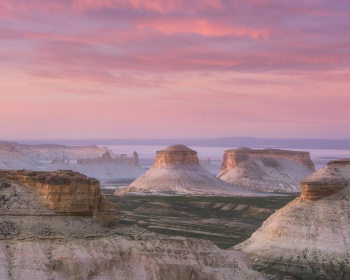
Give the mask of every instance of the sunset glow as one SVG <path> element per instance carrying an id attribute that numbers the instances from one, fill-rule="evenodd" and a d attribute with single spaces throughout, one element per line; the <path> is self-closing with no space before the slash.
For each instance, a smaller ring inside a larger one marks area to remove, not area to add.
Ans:
<path id="1" fill-rule="evenodd" d="M 350 1 L 330 1 L 228 0 L 155 0 L 151 1 L 133 0 L 0 0 L 0 139 L 149 138 L 179 138 L 241 136 L 311 138 L 350 138 Z"/>

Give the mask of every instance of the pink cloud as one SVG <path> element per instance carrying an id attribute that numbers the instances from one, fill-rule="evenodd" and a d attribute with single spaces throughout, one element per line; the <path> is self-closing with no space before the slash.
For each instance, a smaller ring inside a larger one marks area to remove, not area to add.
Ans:
<path id="1" fill-rule="evenodd" d="M 164 133 L 170 137 L 191 137 L 198 136 L 213 137 L 225 135 L 277 136 L 329 136 L 331 132 L 338 137 L 349 137 L 349 81 L 350 67 L 349 4 L 344 1 L 264 1 L 194 0 L 190 1 L 92 0 L 32 1 L 18 0 L 8 1 L 0 0 L 0 59 L 0 124 L 3 134 L 19 137 L 44 138 L 48 131 L 51 137 L 114 137 L 161 137 Z"/>
<path id="2" fill-rule="evenodd" d="M 256 39 L 259 38 L 267 38 L 269 34 L 269 30 L 261 28 L 242 27 L 238 27 L 227 25 L 222 23 L 214 22 L 209 21 L 205 19 L 173 19 L 156 19 L 145 22 L 138 24 L 138 26 L 144 29 L 151 27 L 165 34 L 181 33 L 196 34 L 207 36 L 222 36 L 233 35 L 239 37 L 248 37 Z"/>

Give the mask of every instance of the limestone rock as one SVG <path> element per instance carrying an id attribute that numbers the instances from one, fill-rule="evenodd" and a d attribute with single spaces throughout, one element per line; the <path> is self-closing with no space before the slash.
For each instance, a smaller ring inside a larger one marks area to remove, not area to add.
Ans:
<path id="1" fill-rule="evenodd" d="M 82 184 L 91 179 L 90 186 L 95 186 L 95 180 L 76 174 L 43 174 L 24 171 L 14 173 L 0 171 L 0 278 L 5 280 L 16 279 L 20 280 L 31 279 L 81 280 L 85 279 L 156 280 L 201 280 L 221 279 L 226 280 L 254 280 L 263 279 L 260 274 L 250 269 L 250 265 L 245 255 L 239 252 L 221 250 L 208 241 L 176 237 L 172 237 L 151 233 L 141 229 L 120 226 L 114 229 L 105 228 L 93 222 L 90 216 L 81 215 L 77 213 L 62 213 L 50 208 L 51 204 L 44 201 L 51 198 L 39 196 L 39 190 L 43 184 L 50 183 L 59 186 Z M 107 209 L 111 206 L 107 201 L 95 199 L 94 191 L 89 193 L 94 199 L 84 198 L 99 203 L 90 207 Z M 78 194 L 69 191 L 72 197 Z"/>
<path id="2" fill-rule="evenodd" d="M 200 164 L 199 163 L 197 155 L 197 152 L 183 145 L 179 144 L 175 145 L 170 146 L 163 150 L 159 151 L 156 152 L 156 156 L 153 167 L 154 166 L 162 166 L 174 163 Z"/>
<path id="3" fill-rule="evenodd" d="M 60 170 L 55 172 L 40 172 L 24 170 L 17 171 L 9 170 L 0 170 L 0 177 L 23 184 L 29 187 L 34 188 L 42 199 L 43 204 L 58 213 L 80 215 L 93 217 L 97 221 L 109 226 L 116 226 L 117 218 L 118 209 L 117 205 L 112 205 L 106 201 L 100 190 L 100 182 L 97 180 L 76 172 L 64 170 Z"/>
<path id="4" fill-rule="evenodd" d="M 131 193 L 164 193 L 173 194 L 177 193 L 188 194 L 215 195 L 248 196 L 258 196 L 263 194 L 247 190 L 221 180 L 215 177 L 202 167 L 199 164 L 197 152 L 183 145 L 173 145 L 161 151 L 157 151 L 155 160 L 153 165 L 146 173 L 142 175 L 133 182 L 125 189 L 116 191 L 115 195 Z"/>
<path id="5" fill-rule="evenodd" d="M 301 190 L 301 196 L 303 199 L 314 200 L 322 199 L 322 198 L 333 195 L 346 186 L 347 182 L 344 178 L 344 173 L 339 171 L 339 167 L 341 169 L 345 166 L 350 165 L 350 160 L 344 159 L 345 160 L 332 161 L 328 163 L 326 168 L 321 172 L 317 172 L 308 177 L 302 181 L 300 186 Z"/>
<path id="6" fill-rule="evenodd" d="M 285 273 L 299 278 L 296 279 L 337 279 L 341 280 L 350 279 L 350 159 L 331 162 L 324 168 L 311 175 L 302 182 L 302 195 L 275 213 L 246 241 L 234 247 L 235 250 L 240 250 L 248 254 L 255 268 L 272 273 Z"/>
<path id="7" fill-rule="evenodd" d="M 71 170 L 82 173 L 90 177 L 101 179 L 125 179 L 136 178 L 145 172 L 139 165 L 139 157 L 135 151 L 130 158 L 125 154 L 117 155 L 110 151 L 104 147 L 99 147 L 95 145 L 81 146 L 69 146 L 49 144 L 33 145 L 26 145 L 10 142 L 2 142 L 0 145 L 0 169 L 18 170 L 23 169 L 42 171 Z"/>
<path id="8" fill-rule="evenodd" d="M 315 171 L 314 165 L 311 160 L 309 152 L 301 152 L 281 150 L 274 149 L 256 150 L 245 148 L 229 150 L 224 152 L 223 160 L 221 170 L 217 177 L 223 180 L 247 189 L 263 192 L 287 192 L 296 193 L 300 192 L 299 185 L 301 180 Z"/>
<path id="9" fill-rule="evenodd" d="M 128 158 L 126 154 L 112 156 L 110 152 L 105 152 L 101 157 L 91 158 L 85 158 L 87 159 L 82 158 L 77 160 L 77 164 L 83 164 L 87 165 L 92 164 L 125 164 L 139 166 L 139 158 L 137 152 L 134 152 L 132 157 Z"/>

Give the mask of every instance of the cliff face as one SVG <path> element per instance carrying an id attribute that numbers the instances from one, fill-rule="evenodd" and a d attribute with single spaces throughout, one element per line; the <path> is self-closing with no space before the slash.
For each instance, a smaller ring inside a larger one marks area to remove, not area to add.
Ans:
<path id="1" fill-rule="evenodd" d="M 16 149 L 15 147 L 8 145 L 2 144 L 4 145 L 0 145 L 0 169 L 18 169 L 29 168 L 34 165 L 35 165 L 35 161 L 34 161 L 28 157 L 22 152 Z"/>
<path id="2" fill-rule="evenodd" d="M 301 183 L 302 195 L 275 213 L 265 222 L 261 228 L 254 233 L 250 239 L 233 248 L 243 251 L 249 255 L 255 267 L 273 273 L 286 273 L 302 279 L 350 279 L 350 172 L 350 160 L 342 160 L 340 161 L 330 162 L 327 166 L 308 177 Z"/>
<path id="3" fill-rule="evenodd" d="M 102 148 L 95 146 L 97 145 L 79 146 L 68 146 L 49 144 L 43 144 L 41 145 L 20 145 L 16 146 L 16 149 L 22 152 L 32 158 L 34 158 L 38 161 L 49 161 L 59 157 L 62 158 L 73 159 L 84 158 L 101 157 L 104 153 L 108 152 L 108 149 L 104 147 Z"/>
<path id="4" fill-rule="evenodd" d="M 5 178 L 33 188 L 34 188 L 42 199 L 44 205 L 58 213 L 78 215 L 91 216 L 97 221 L 110 226 L 115 226 L 117 221 L 118 206 L 109 204 L 101 193 L 100 188 L 100 183 L 96 179 L 90 178 L 82 174 L 70 171 L 42 172 L 23 170 L 18 171 L 8 170 L 0 170 L 0 178 Z"/>
<path id="5" fill-rule="evenodd" d="M 255 150 L 247 148 L 241 148 L 235 149 L 225 151 L 224 154 L 222 163 L 221 168 L 221 172 L 236 167 L 240 163 L 250 158 L 262 157 L 271 158 L 269 157 L 276 158 L 280 158 L 295 161 L 304 165 L 312 171 L 314 172 L 315 168 L 313 163 L 310 158 L 310 153 L 308 152 L 291 151 L 274 149 Z"/>
<path id="6" fill-rule="evenodd" d="M 261 275 L 251 270 L 245 256 L 241 253 L 221 250 L 208 241 L 164 236 L 155 234 L 140 229 L 120 226 L 114 229 L 99 226 L 85 211 L 90 207 L 96 210 L 97 215 L 103 216 L 99 209 L 107 210 L 111 205 L 102 198 L 98 199 L 98 185 L 95 180 L 82 175 L 70 172 L 62 172 L 49 173 L 22 171 L 0 171 L 0 278 L 5 280 L 20 279 L 37 279 L 78 280 L 82 279 L 161 280 L 165 279 L 174 280 L 225 279 L 229 280 L 262 279 Z M 67 202 L 67 207 L 61 204 L 58 197 Z M 57 192 L 59 186 L 65 191 Z"/>
<path id="7" fill-rule="evenodd" d="M 109 152 L 105 152 L 101 157 L 94 158 L 80 159 L 77 160 L 77 164 L 82 164 L 86 165 L 95 164 L 125 164 L 130 165 L 139 166 L 139 158 L 137 152 L 134 152 L 132 157 L 128 157 L 126 154 L 118 155 L 112 158 L 111 154 Z"/>
<path id="8" fill-rule="evenodd" d="M 314 170 L 314 166 L 311 160 L 308 152 L 301 152 L 277 150 L 271 149 L 259 150 L 255 150 L 244 148 L 225 151 L 220 172 L 217 177 L 225 181 L 232 183 L 250 190 L 265 192 L 300 192 L 299 185 L 302 179 L 311 174 Z"/>
<path id="9" fill-rule="evenodd" d="M 312 201 L 324 198 L 332 195 L 336 193 L 347 185 L 347 180 L 344 180 L 344 173 L 339 171 L 350 165 L 350 159 L 343 159 L 345 160 L 332 161 L 328 163 L 326 168 L 321 173 L 317 172 L 308 177 L 302 181 L 300 186 L 301 190 L 301 198 Z"/>
<path id="10" fill-rule="evenodd" d="M 124 179 L 135 178 L 145 172 L 139 165 L 139 159 L 136 151 L 130 158 L 125 154 L 117 155 L 105 148 L 98 147 L 94 145 L 86 146 L 66 146 L 49 144 L 37 145 L 25 145 L 13 143 L 5 143 L 0 146 L 0 169 L 18 170 L 22 169 L 46 171 L 55 171 L 60 169 L 65 170 L 73 170 L 84 174 L 88 176 L 100 179 Z"/>
<path id="11" fill-rule="evenodd" d="M 179 145 L 174 145 L 160 151 L 158 151 L 157 150 L 155 159 L 153 167 L 154 166 L 163 166 L 169 164 L 176 163 L 180 163 L 199 164 L 199 162 L 196 151 L 192 150 L 187 147 L 183 145 Z"/>

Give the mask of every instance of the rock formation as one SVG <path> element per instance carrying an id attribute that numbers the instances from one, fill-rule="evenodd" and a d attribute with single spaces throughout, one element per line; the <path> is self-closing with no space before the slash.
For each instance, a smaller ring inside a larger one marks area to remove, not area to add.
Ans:
<path id="1" fill-rule="evenodd" d="M 17 145 L 16 149 L 22 152 L 31 158 L 35 159 L 39 162 L 49 162 L 58 157 L 69 159 L 71 159 L 101 157 L 104 153 L 108 152 L 108 149 L 104 147 L 99 147 L 95 145 L 79 146 L 69 146 L 50 144 L 43 144 L 39 145 Z"/>
<path id="2" fill-rule="evenodd" d="M 22 152 L 18 150 L 14 147 L 10 145 L 4 144 L 0 146 L 0 169 L 22 169 L 29 168 L 33 166 L 35 166 L 36 162 Z"/>
<path id="3" fill-rule="evenodd" d="M 189 194 L 214 195 L 250 196 L 248 195 L 258 196 L 262 194 L 246 190 L 218 179 L 200 166 L 198 161 L 197 152 L 183 145 L 174 145 L 158 152 L 157 150 L 154 164 L 148 171 L 133 182 L 125 189 L 116 191 L 115 195 L 130 193 L 136 193 L 140 192 L 149 193 L 165 193 L 172 194 L 176 193 Z"/>
<path id="4" fill-rule="evenodd" d="M 93 158 L 79 159 L 77 160 L 77 164 L 82 164 L 86 165 L 93 164 L 125 164 L 130 165 L 139 166 L 139 158 L 137 152 L 134 152 L 132 157 L 128 158 L 126 154 L 119 155 L 115 155 L 112 159 L 112 156 L 110 152 L 105 152 L 101 157 Z"/>
<path id="5" fill-rule="evenodd" d="M 234 247 L 248 254 L 257 270 L 263 270 L 269 273 L 294 275 L 298 279 L 337 279 L 341 280 L 350 279 L 350 159 L 329 162 L 326 167 L 311 175 L 301 182 L 302 195 L 275 213 L 246 241 Z"/>
<path id="6" fill-rule="evenodd" d="M 0 178 L 4 178 L 27 186 L 35 189 L 37 193 L 42 199 L 43 204 L 57 213 L 73 215 L 90 216 L 96 221 L 109 226 L 115 226 L 117 222 L 118 207 L 109 203 L 101 193 L 100 186 L 100 182 L 95 179 L 89 178 L 82 174 L 70 171 L 42 172 L 23 170 L 18 171 L 8 170 L 0 170 Z"/>
<path id="7" fill-rule="evenodd" d="M 67 146 L 50 144 L 34 145 L 24 145 L 12 142 L 0 142 L 0 169 L 5 169 L 14 170 L 25 169 L 41 171 L 72 170 L 82 173 L 90 177 L 101 179 L 125 179 L 136 178 L 145 172 L 139 165 L 139 158 L 136 152 L 129 158 L 126 154 L 118 155 L 104 147 L 102 148 L 95 145 L 83 146 Z"/>
<path id="8" fill-rule="evenodd" d="M 246 189 L 264 192 L 289 192 L 296 193 L 300 192 L 299 185 L 301 180 L 315 171 L 314 165 L 310 158 L 309 152 L 299 152 L 273 149 L 257 150 L 246 148 L 240 148 L 238 149 L 228 150 L 224 152 L 221 170 L 217 177 L 223 180 L 237 185 Z"/>
<path id="9" fill-rule="evenodd" d="M 229 280 L 262 279 L 260 274 L 251 270 L 243 253 L 221 250 L 208 241 L 152 234 L 142 229 L 119 226 L 113 229 L 99 226 L 86 212 L 91 208 L 92 212 L 102 207 L 107 201 L 99 199 L 98 182 L 83 175 L 65 171 L 50 173 L 23 171 L 0 171 L 0 278 L 5 280 L 16 279 L 75 279 L 114 279 L 175 280 L 224 279 Z M 59 196 L 66 203 L 61 203 Z"/>

